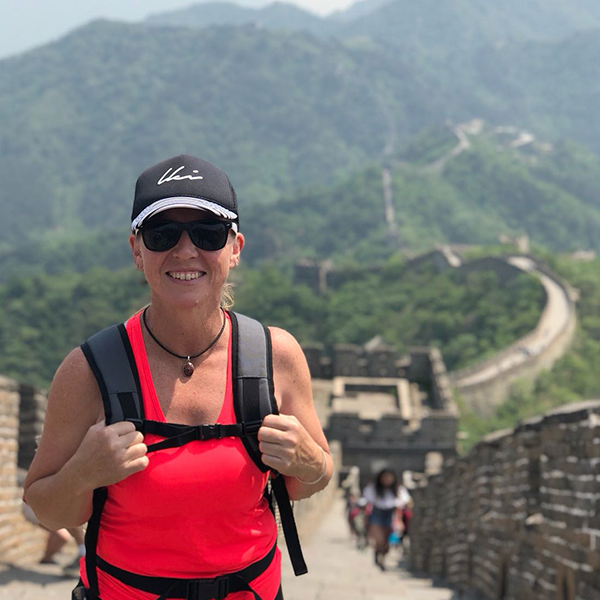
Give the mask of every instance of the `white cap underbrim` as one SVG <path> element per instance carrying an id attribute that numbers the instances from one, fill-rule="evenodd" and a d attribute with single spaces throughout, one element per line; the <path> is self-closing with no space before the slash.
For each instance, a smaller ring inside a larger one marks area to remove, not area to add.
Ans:
<path id="1" fill-rule="evenodd" d="M 131 223 L 131 229 L 134 233 L 145 220 L 158 213 L 173 208 L 192 208 L 209 211 L 222 218 L 235 221 L 238 217 L 235 213 L 211 201 L 202 198 L 188 197 L 172 197 L 159 200 L 144 209 Z"/>

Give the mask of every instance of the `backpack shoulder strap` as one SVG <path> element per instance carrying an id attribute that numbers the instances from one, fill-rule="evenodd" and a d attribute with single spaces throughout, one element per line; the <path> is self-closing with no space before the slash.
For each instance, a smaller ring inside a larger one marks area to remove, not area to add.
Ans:
<path id="1" fill-rule="evenodd" d="M 144 413 L 138 372 L 128 335 L 124 324 L 111 326 L 93 335 L 81 346 L 82 350 L 99 385 L 103 401 L 107 425 L 124 420 L 144 420 Z"/>
<path id="2" fill-rule="evenodd" d="M 102 397 L 107 425 L 127 419 L 142 421 L 144 417 L 143 405 L 137 368 L 128 335 L 124 324 L 111 326 L 91 336 L 81 347 L 84 354 L 97 381 Z M 94 489 L 92 514 L 88 524 L 85 537 L 86 554 L 85 567 L 91 594 L 99 595 L 96 563 L 96 549 L 101 517 L 107 496 L 107 488 Z"/>
<path id="3" fill-rule="evenodd" d="M 233 400 L 236 419 L 240 423 L 262 422 L 263 418 L 269 414 L 278 414 L 278 409 L 274 394 L 272 367 L 272 354 L 270 333 L 262 324 L 255 320 L 239 313 L 230 312 L 232 327 L 232 358 Z M 250 456 L 261 471 L 265 472 L 270 469 L 262 463 L 256 435 L 251 435 L 241 438 Z"/>
<path id="4" fill-rule="evenodd" d="M 278 414 L 278 409 L 274 394 L 271 336 L 269 330 L 256 320 L 230 311 L 232 326 L 232 359 L 233 397 L 236 419 L 240 422 L 250 423 L 261 420 L 269 414 Z M 291 504 L 284 478 L 273 469 L 271 485 L 279 510 L 282 526 L 295 575 L 305 574 L 308 570 L 302 552 Z M 262 462 L 256 433 L 242 438 L 249 455 L 260 469 L 264 472 L 270 469 Z"/>

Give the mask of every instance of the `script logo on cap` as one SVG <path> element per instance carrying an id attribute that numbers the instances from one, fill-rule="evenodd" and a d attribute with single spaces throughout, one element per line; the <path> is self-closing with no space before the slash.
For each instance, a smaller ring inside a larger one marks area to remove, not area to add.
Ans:
<path id="1" fill-rule="evenodd" d="M 161 176 L 156 185 L 161 185 L 164 183 L 172 181 L 179 181 L 187 179 L 190 180 L 202 180 L 204 176 L 182 175 L 177 175 L 181 170 L 185 168 L 185 166 L 182 166 L 177 169 L 171 173 L 170 172 L 174 169 L 170 168 Z M 192 173 L 196 174 L 200 172 L 197 170 L 193 170 Z"/>

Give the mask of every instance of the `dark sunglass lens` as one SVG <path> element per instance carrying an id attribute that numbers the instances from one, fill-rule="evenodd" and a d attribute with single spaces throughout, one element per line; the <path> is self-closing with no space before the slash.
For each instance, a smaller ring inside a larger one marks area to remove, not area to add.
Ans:
<path id="1" fill-rule="evenodd" d="M 181 230 L 176 223 L 166 223 L 160 224 L 149 223 L 142 231 L 143 240 L 147 248 L 152 251 L 165 251 L 175 247 L 179 239 Z"/>
<path id="2" fill-rule="evenodd" d="M 220 250 L 226 245 L 229 228 L 227 223 L 216 221 L 205 221 L 195 223 L 191 225 L 189 230 L 192 241 L 198 248 L 206 250 Z"/>

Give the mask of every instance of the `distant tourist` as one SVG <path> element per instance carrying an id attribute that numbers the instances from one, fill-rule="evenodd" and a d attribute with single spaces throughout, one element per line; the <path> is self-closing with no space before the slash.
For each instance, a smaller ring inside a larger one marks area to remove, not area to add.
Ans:
<path id="1" fill-rule="evenodd" d="M 28 521 L 48 531 L 48 535 L 43 555 L 40 560 L 40 564 L 58 564 L 55 558 L 56 554 L 73 538 L 77 546 L 77 557 L 70 563 L 62 567 L 66 574 L 72 574 L 79 571 L 81 558 L 85 557 L 84 533 L 82 527 L 77 527 L 65 529 L 49 530 L 42 525 L 37 518 L 32 510 L 27 504 L 23 503 L 22 508 L 23 514 Z"/>
<path id="2" fill-rule="evenodd" d="M 383 469 L 376 477 L 374 482 L 366 486 L 363 492 L 363 496 L 369 504 L 371 508 L 369 519 L 369 535 L 374 547 L 374 557 L 375 563 L 381 570 L 385 570 L 385 557 L 389 550 L 389 540 L 392 529 L 393 520 L 398 511 L 404 509 L 410 501 L 410 496 L 404 486 L 399 486 L 396 474 L 391 469 Z"/>
<path id="3" fill-rule="evenodd" d="M 239 228 L 237 197 L 226 174 L 212 164 L 183 154 L 143 171 L 136 184 L 129 239 L 134 263 L 149 284 L 151 302 L 118 327 L 107 328 L 70 353 L 58 369 L 51 386 L 42 438 L 25 482 L 25 498 L 41 522 L 49 528 L 75 527 L 87 521 L 85 567 L 72 597 L 77 600 L 209 599 L 246 598 L 253 600 L 281 600 L 281 554 L 276 545 L 278 529 L 267 490 L 270 479 L 296 573 L 306 572 L 293 523 L 290 501 L 307 498 L 325 487 L 333 474 L 332 458 L 313 404 L 309 371 L 302 349 L 291 334 L 229 311 L 233 303 L 227 277 L 238 263 L 245 239 Z M 127 298 L 125 290 L 114 290 L 119 299 Z"/>

